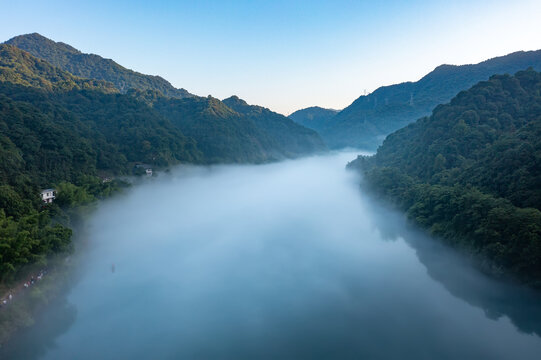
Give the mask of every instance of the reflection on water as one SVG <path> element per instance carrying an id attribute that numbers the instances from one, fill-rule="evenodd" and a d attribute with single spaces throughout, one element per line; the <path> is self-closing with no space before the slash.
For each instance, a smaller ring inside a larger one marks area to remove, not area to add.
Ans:
<path id="1" fill-rule="evenodd" d="M 408 227 L 401 216 L 375 204 L 359 191 L 356 175 L 345 171 L 343 166 L 356 155 L 344 153 L 261 166 L 184 167 L 132 190 L 127 196 L 104 203 L 89 222 L 92 232 L 92 247 L 84 251 L 80 280 L 67 295 L 67 303 L 60 302 L 46 313 L 32 330 L 19 337 L 7 354 L 14 359 L 180 359 L 233 359 L 248 358 L 269 359 L 328 358 L 503 359 L 536 359 L 541 351 L 541 305 L 539 294 L 524 288 L 491 280 L 471 267 L 468 262 L 445 247 Z"/>
<path id="2" fill-rule="evenodd" d="M 371 200 L 371 205 L 374 210 L 374 226 L 380 229 L 385 229 L 384 238 L 393 240 L 401 238 L 414 249 L 419 260 L 426 268 L 430 277 L 442 284 L 451 294 L 467 302 L 471 305 L 483 309 L 487 317 L 494 320 L 507 316 L 521 332 L 541 336 L 541 292 L 510 282 L 503 282 L 477 271 L 473 261 L 450 249 L 440 241 L 435 241 L 422 232 L 407 224 L 404 216 L 393 211 L 376 201 Z"/>

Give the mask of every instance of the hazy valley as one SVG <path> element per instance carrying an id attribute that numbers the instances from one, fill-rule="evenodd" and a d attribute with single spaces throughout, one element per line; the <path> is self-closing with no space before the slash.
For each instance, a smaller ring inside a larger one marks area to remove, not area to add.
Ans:
<path id="1" fill-rule="evenodd" d="M 316 104 L 285 115 L 233 95 L 218 98 L 173 85 L 164 77 L 137 72 L 101 55 L 87 53 L 36 33 L 16 36 L 0 44 L 0 359 L 94 359 L 98 358 L 165 359 L 347 359 L 351 358 L 482 359 L 538 359 L 541 345 L 541 50 L 519 51 L 467 65 L 440 65 L 420 79 L 379 87 L 338 111 Z M 238 45 L 239 38 L 214 46 L 224 53 Z M 247 68 L 238 79 L 240 85 L 247 79 L 264 90 Z M 182 46 L 195 46 L 186 38 Z"/>

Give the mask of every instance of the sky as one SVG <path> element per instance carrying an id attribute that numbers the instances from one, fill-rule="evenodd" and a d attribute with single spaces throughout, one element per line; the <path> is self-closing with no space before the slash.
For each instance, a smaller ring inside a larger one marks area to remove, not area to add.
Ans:
<path id="1" fill-rule="evenodd" d="M 65 42 L 86 53 L 94 53 L 113 60 L 126 67 L 143 73 L 162 76 L 176 86 L 202 96 L 210 95 L 222 99 L 235 94 L 251 104 L 257 104 L 286 115 L 296 110 L 310 106 L 343 109 L 361 95 L 384 85 L 417 80 L 440 64 L 463 64 L 474 63 L 516 51 L 541 49 L 541 1 L 536 0 L 402 1 L 295 0 L 185 1 L 94 0 L 90 2 L 58 0 L 38 1 L 0 0 L 2 19 L 0 26 L 0 41 L 5 41 L 16 35 L 37 32 L 53 40 Z"/>

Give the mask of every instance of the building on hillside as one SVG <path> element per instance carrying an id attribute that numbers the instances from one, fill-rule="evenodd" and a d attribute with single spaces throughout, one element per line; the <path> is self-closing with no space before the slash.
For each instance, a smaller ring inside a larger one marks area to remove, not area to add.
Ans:
<path id="1" fill-rule="evenodd" d="M 136 176 L 137 175 L 141 175 L 145 174 L 148 176 L 152 176 L 153 174 L 153 172 L 151 166 L 147 164 L 136 164 L 134 168 Z"/>
<path id="2" fill-rule="evenodd" d="M 103 179 L 102 177 L 102 183 L 107 183 L 112 182 L 112 178 L 108 177 L 104 177 Z"/>
<path id="3" fill-rule="evenodd" d="M 43 202 L 46 203 L 52 203 L 53 201 L 56 197 L 56 190 L 54 189 L 45 189 L 41 191 L 40 196 Z"/>

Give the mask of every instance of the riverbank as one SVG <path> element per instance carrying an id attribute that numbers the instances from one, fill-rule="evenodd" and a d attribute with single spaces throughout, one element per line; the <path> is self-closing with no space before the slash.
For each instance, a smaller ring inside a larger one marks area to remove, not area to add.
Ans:
<path id="1" fill-rule="evenodd" d="M 48 267 L 41 275 L 40 279 L 36 276 L 32 285 L 31 279 L 14 287 L 6 297 L 7 302 L 0 309 L 0 348 L 4 346 L 16 333 L 34 324 L 35 317 L 65 289 L 68 283 L 71 268 L 70 257 L 58 256 L 48 259 Z M 28 288 L 23 284 L 29 283 Z M 8 297 L 11 293 L 11 299 Z"/>
<path id="2" fill-rule="evenodd" d="M 484 193 L 474 186 L 463 186 L 456 184 L 452 186 L 424 183 L 402 172 L 396 168 L 372 166 L 369 159 L 361 157 L 348 164 L 348 168 L 362 175 L 360 185 L 362 189 L 399 210 L 407 216 L 412 223 L 424 230 L 433 237 L 446 243 L 474 261 L 480 270 L 498 279 L 506 281 L 518 281 L 537 290 L 541 290 L 541 268 L 539 247 L 541 214 L 537 209 L 516 207 L 509 200 Z"/>
<path id="3" fill-rule="evenodd" d="M 11 287 L 4 291 L 3 294 L 0 291 L 0 311 L 5 309 L 7 306 L 11 305 L 14 300 L 25 290 L 31 289 L 41 281 L 48 273 L 47 268 L 41 270 L 36 274 L 31 275 L 25 279 L 21 282 L 18 283 L 15 287 Z"/>
<path id="4" fill-rule="evenodd" d="M 90 196 L 69 197 L 69 202 L 63 201 L 64 209 L 55 204 L 50 209 L 54 215 L 52 221 L 72 230 L 70 251 L 51 255 L 33 264 L 27 265 L 13 280 L 0 285 L 0 343 L 0 347 L 6 344 L 17 333 L 33 325 L 36 317 L 41 310 L 45 309 L 50 302 L 54 301 L 61 292 L 65 291 L 74 275 L 72 271 L 76 263 L 74 254 L 85 250 L 87 238 L 84 227 L 85 221 L 97 208 L 102 201 L 119 195 L 134 183 L 128 179 L 124 179 L 106 183 L 108 191 L 102 191 L 98 196 Z M 81 190 L 72 189 L 73 193 Z"/>

